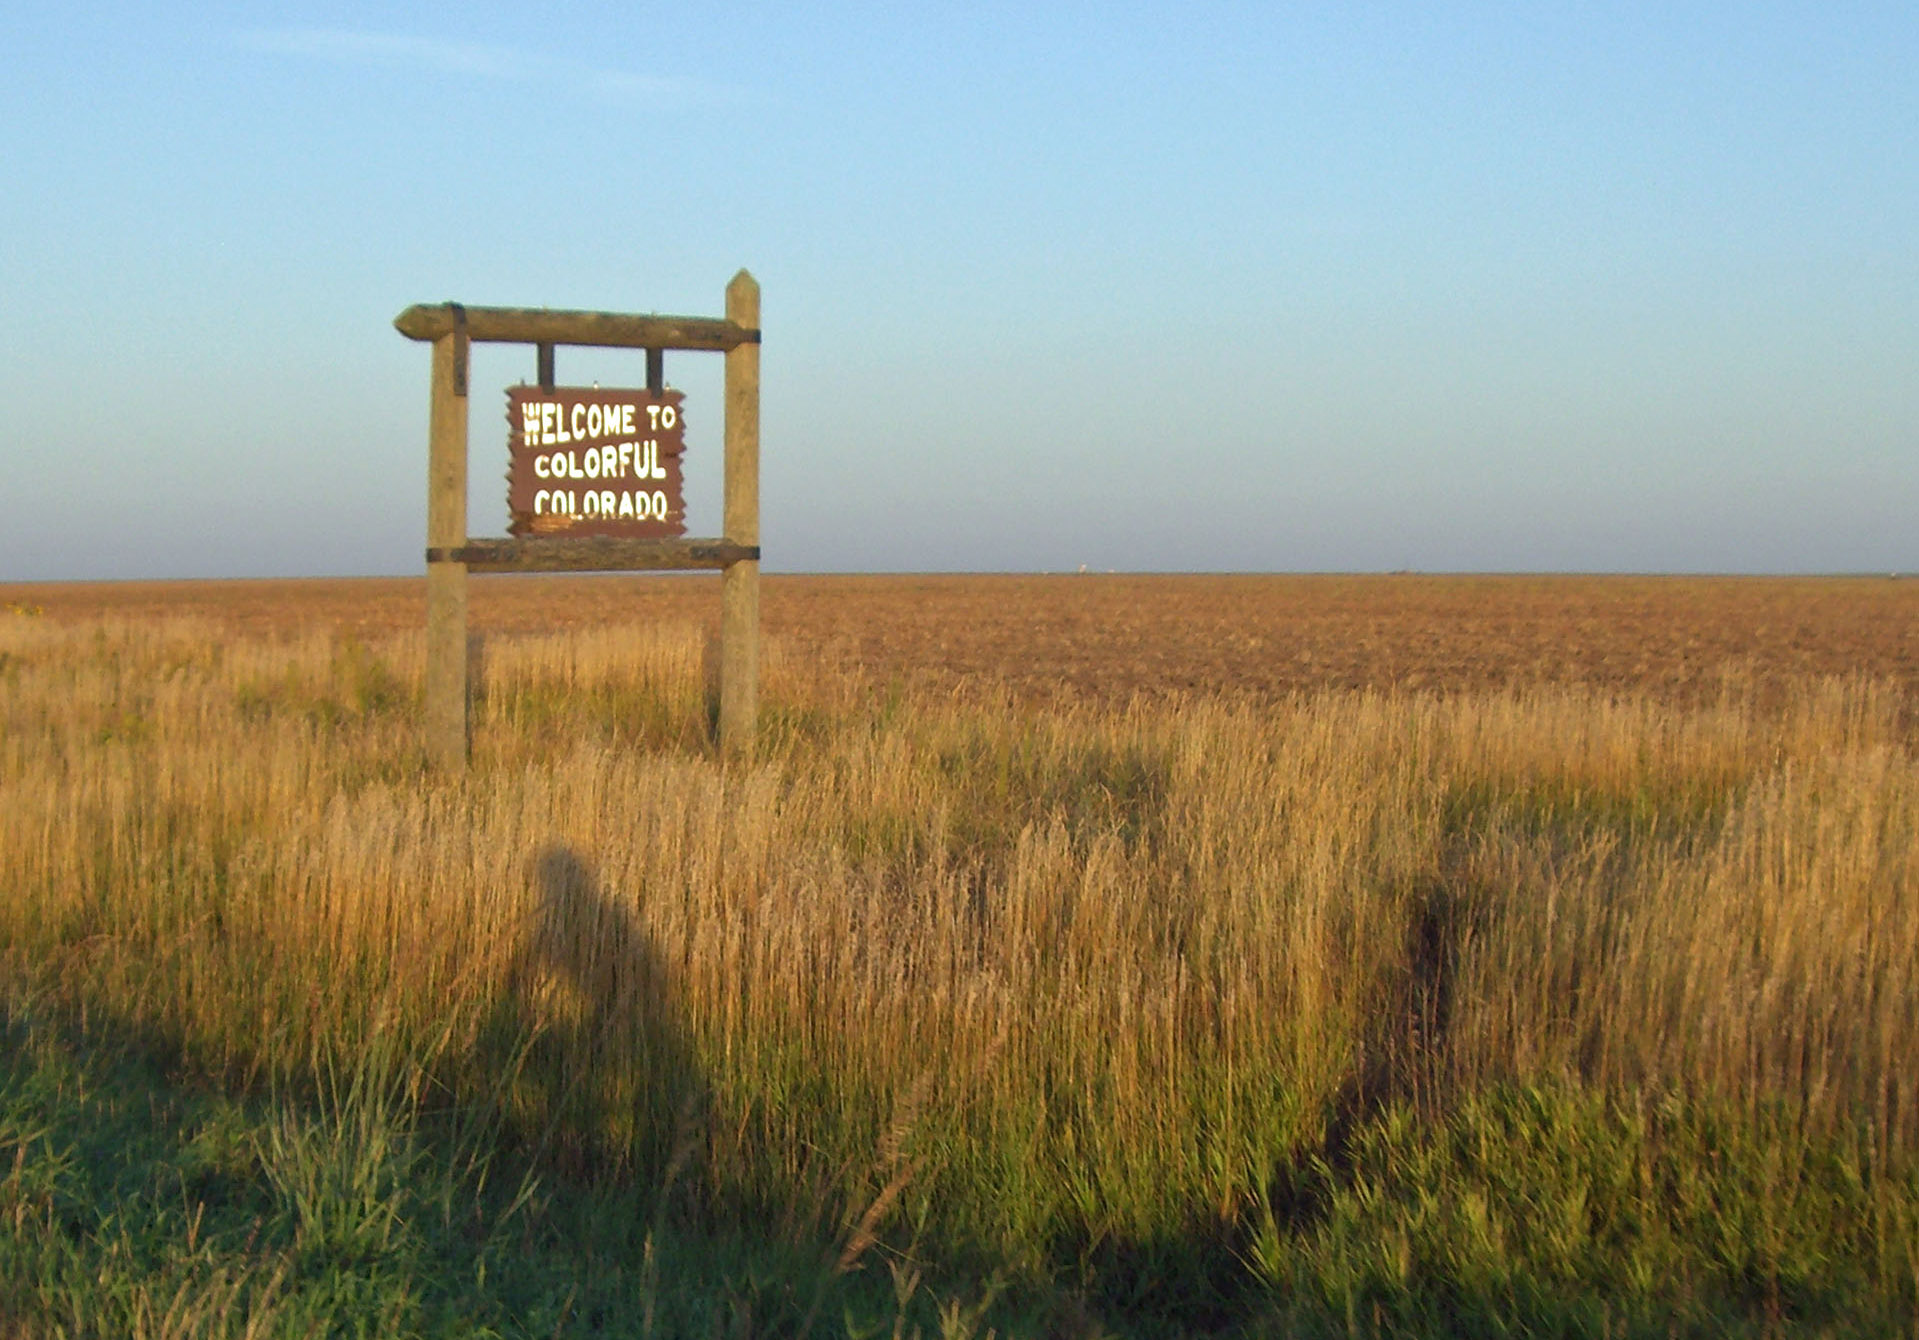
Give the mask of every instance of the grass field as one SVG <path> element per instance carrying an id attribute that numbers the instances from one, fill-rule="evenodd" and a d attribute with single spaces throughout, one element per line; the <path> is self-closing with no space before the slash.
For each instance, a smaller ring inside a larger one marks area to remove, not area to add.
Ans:
<path id="1" fill-rule="evenodd" d="M 0 1120 L 0 1316 L 28 1334 L 1422 1334 L 1919 1333 L 1919 774 L 1913 756 L 1919 584 L 1879 579 L 773 578 L 762 749 L 728 763 L 710 745 L 710 582 L 502 579 L 475 584 L 480 695 L 470 778 L 433 778 L 420 761 L 418 582 L 0 588 L 0 860 L 7 1047 Z"/>

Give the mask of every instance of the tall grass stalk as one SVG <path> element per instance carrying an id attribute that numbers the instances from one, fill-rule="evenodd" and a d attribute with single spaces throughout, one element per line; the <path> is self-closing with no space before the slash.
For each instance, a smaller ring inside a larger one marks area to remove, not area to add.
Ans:
<path id="1" fill-rule="evenodd" d="M 694 630 L 618 630 L 487 643 L 470 777 L 434 777 L 419 753 L 420 642 L 231 641 L 193 623 L 66 625 L 0 619 L 0 948 L 8 972 L 97 1026 L 159 1040 L 192 1066 L 239 1084 L 313 1083 L 313 1058 L 409 1039 L 446 1102 L 487 1102 L 525 1145 L 580 1168 L 660 1177 L 696 1098 L 703 1146 L 673 1171 L 716 1210 L 848 1223 L 888 1196 L 947 1240 L 1020 1263 L 1252 1223 L 1279 1170 L 1325 1150 L 1355 1115 L 1400 1102 L 1437 1119 L 1493 1085 L 1569 1084 L 1631 1109 L 1678 1096 L 1756 1115 L 1810 1139 L 1853 1139 L 1880 1170 L 1911 1169 L 1919 1145 L 1919 776 L 1893 691 L 1870 683 L 1807 682 L 1783 713 L 1728 693 L 1705 709 L 1557 687 L 1477 696 L 1332 691 L 1262 711 L 1207 701 L 1026 711 L 1007 701 L 884 694 L 772 662 L 763 749 L 743 763 L 713 752 L 704 646 Z"/>

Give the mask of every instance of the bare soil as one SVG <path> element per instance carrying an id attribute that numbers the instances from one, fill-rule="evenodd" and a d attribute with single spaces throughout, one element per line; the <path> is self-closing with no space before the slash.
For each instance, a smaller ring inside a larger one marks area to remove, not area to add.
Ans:
<path id="1" fill-rule="evenodd" d="M 1803 677 L 1867 675 L 1919 688 L 1919 580 L 1879 578 L 1734 578 L 1549 576 L 959 575 L 769 576 L 763 583 L 763 628 L 790 668 L 812 664 L 938 689 L 1003 685 L 1022 698 L 1090 697 L 1108 700 L 1187 693 L 1274 698 L 1323 687 L 1387 686 L 1456 692 L 1530 682 L 1581 683 L 1685 699 L 1714 696 L 1728 676 L 1769 693 Z M 422 627 L 425 583 L 418 578 L 0 584 L 0 611 L 24 610 L 54 619 L 192 617 L 241 635 L 289 635 L 318 630 L 367 639 Z M 718 627 L 717 576 L 478 576 L 472 583 L 471 626 L 480 633 L 546 632 L 597 623 L 660 621 Z"/>

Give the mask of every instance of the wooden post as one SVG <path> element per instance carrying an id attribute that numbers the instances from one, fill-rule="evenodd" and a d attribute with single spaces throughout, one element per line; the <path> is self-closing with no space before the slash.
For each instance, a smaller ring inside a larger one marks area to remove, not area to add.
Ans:
<path id="1" fill-rule="evenodd" d="M 427 575 L 427 635 L 425 701 L 426 749 L 431 765 L 449 771 L 464 771 L 468 755 L 467 572 L 464 562 L 429 561 Z M 432 341 L 427 537 L 428 547 L 450 551 L 465 545 L 467 537 L 467 463 L 468 404 L 465 394 L 467 342 L 463 332 L 445 334 Z"/>
<path id="2" fill-rule="evenodd" d="M 725 352 L 723 538 L 732 545 L 759 546 L 759 422 L 760 356 L 758 343 L 741 343 Z M 743 559 L 726 566 L 722 579 L 722 622 L 719 738 L 724 751 L 750 750 L 756 729 L 759 637 L 759 560 Z M 760 290 L 756 280 L 743 268 L 726 287 L 726 320 L 755 331 L 760 326 Z"/>

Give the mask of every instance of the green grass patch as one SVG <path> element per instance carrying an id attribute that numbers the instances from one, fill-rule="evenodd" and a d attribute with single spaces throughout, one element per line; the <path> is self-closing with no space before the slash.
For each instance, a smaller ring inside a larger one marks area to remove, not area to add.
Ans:
<path id="1" fill-rule="evenodd" d="M 1040 1333 L 1045 1322 L 1030 1297 L 1024 1319 L 992 1286 L 937 1290 L 908 1252 L 884 1252 L 846 1232 L 799 1237 L 700 1222 L 684 1151 L 664 1183 L 615 1178 L 583 1183 L 541 1166 L 472 1111 L 437 1108 L 423 1072 L 377 1047 L 346 1073 L 322 1069 L 308 1094 L 233 1096 L 187 1080 L 123 1040 L 40 1018 L 16 1003 L 0 1038 L 0 1322 L 25 1334 L 118 1340 L 133 1335 L 447 1337 L 854 1335 Z"/>

